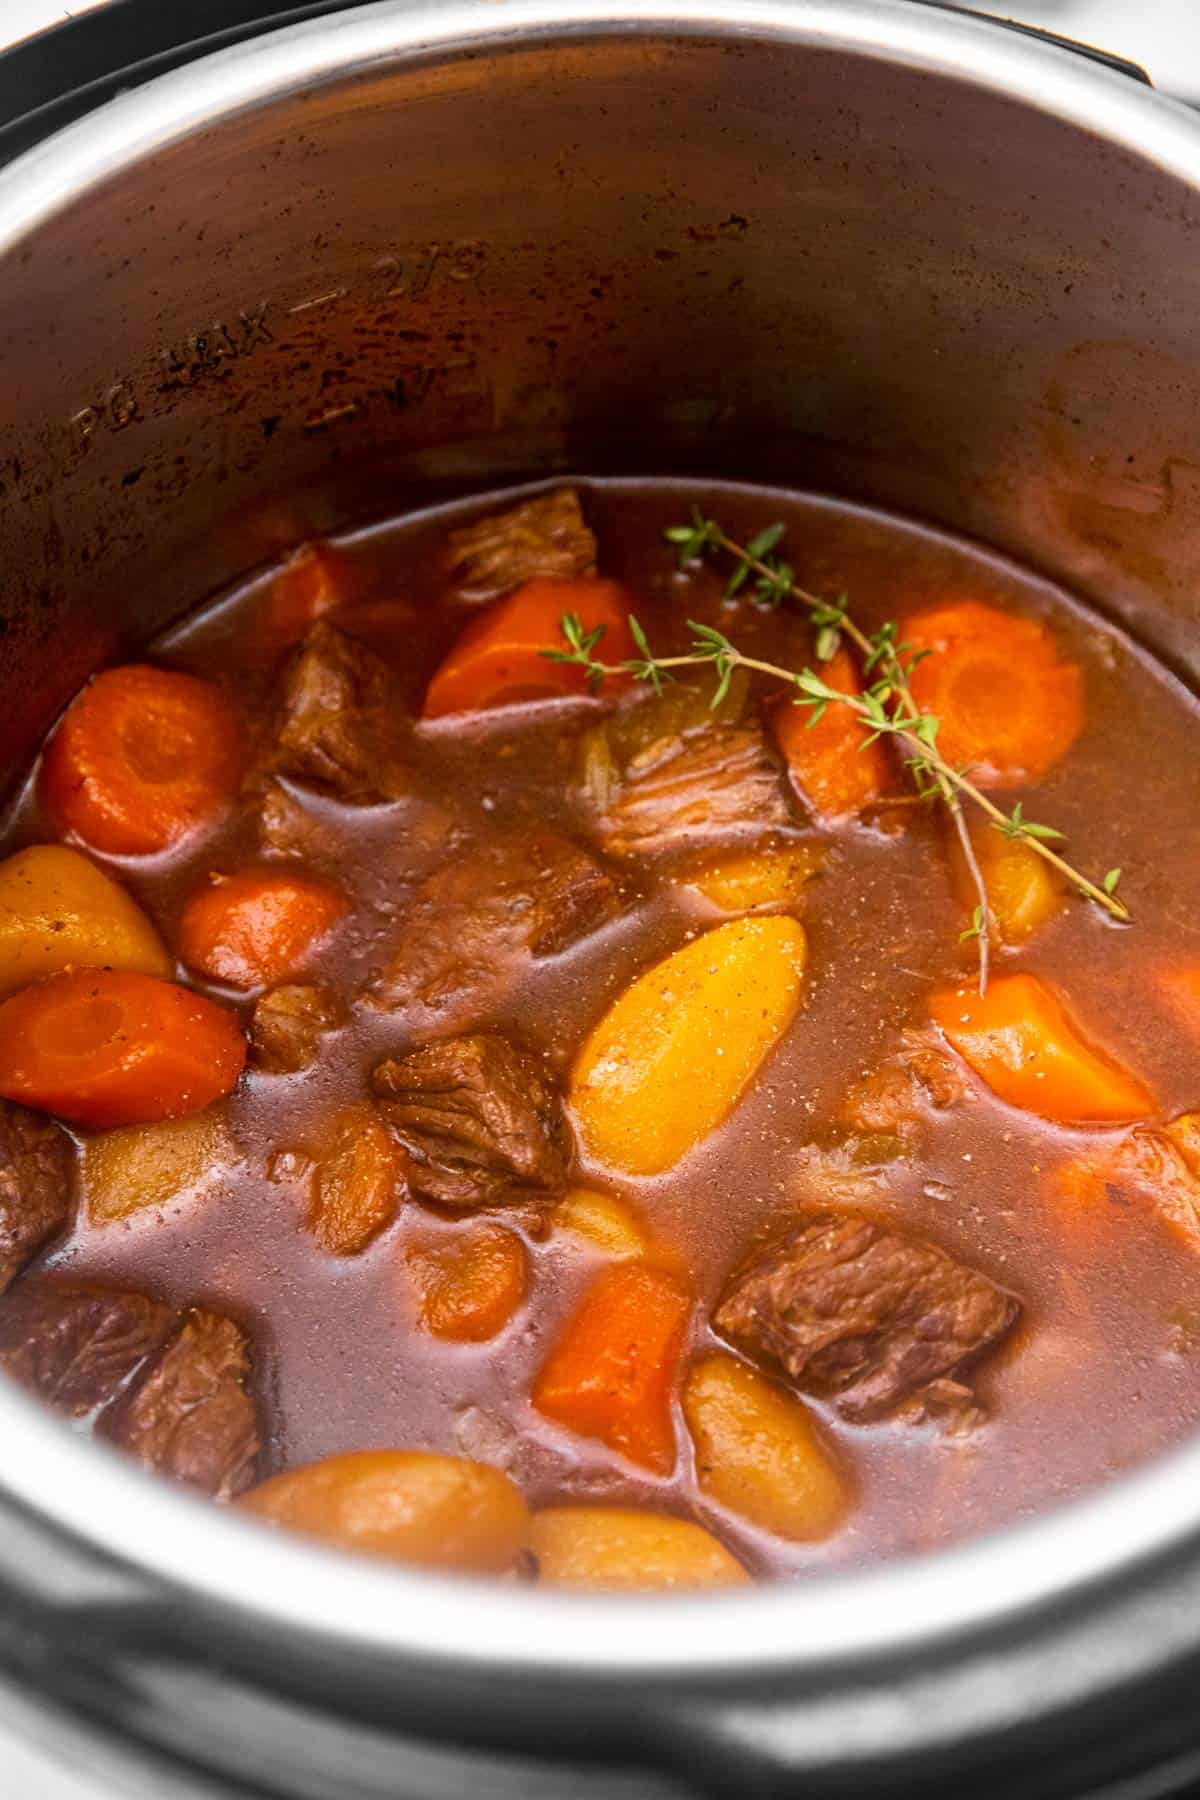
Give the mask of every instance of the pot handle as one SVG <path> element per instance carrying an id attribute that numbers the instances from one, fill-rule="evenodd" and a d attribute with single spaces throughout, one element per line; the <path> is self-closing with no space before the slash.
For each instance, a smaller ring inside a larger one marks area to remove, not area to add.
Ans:
<path id="1" fill-rule="evenodd" d="M 1081 55 L 1146 86 L 1154 86 L 1145 68 L 1131 60 L 1051 30 L 998 15 L 966 8 L 953 0 L 920 0 L 923 4 L 985 22 Z"/>

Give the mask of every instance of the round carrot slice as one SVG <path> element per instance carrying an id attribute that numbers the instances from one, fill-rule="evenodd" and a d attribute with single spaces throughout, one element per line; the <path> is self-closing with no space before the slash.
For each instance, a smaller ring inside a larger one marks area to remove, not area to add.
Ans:
<path id="1" fill-rule="evenodd" d="M 44 756 L 40 782 L 41 801 L 60 830 L 107 854 L 137 856 L 162 852 L 221 815 L 237 789 L 240 774 L 239 733 L 234 712 L 216 686 L 195 677 L 144 665 L 128 665 L 101 673 L 75 700 L 53 735 Z"/>
<path id="2" fill-rule="evenodd" d="M 237 1020 L 229 1010 L 178 985 L 139 973 L 81 969 L 56 974 L 21 991 L 0 1006 L 0 1096 L 52 1113 L 76 1125 L 93 1130 L 148 1122 L 198 1112 L 231 1091 L 241 1073 L 247 1048 Z"/>
<path id="3" fill-rule="evenodd" d="M 193 895 L 185 906 L 180 925 L 179 950 L 182 960 L 190 967 L 218 981 L 245 988 L 276 982 L 297 972 L 348 909 L 344 895 L 333 884 L 318 877 L 282 869 L 249 869 L 227 876 L 217 876 Z"/>
<path id="4" fill-rule="evenodd" d="M 1059 659 L 1051 634 L 1037 621 L 1002 612 L 973 600 L 928 609 L 904 621 L 900 640 L 922 655 L 908 681 L 918 708 L 939 718 L 938 749 L 949 763 L 968 766 L 973 780 L 981 786 L 1005 787 L 1040 779 L 1062 758 L 1077 738 L 1084 723 L 1083 678 L 1078 666 Z"/>

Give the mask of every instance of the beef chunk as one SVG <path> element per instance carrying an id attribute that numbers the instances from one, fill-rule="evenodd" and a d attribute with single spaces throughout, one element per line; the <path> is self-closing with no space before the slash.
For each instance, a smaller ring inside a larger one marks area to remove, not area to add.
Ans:
<path id="1" fill-rule="evenodd" d="M 1053 1170 L 1048 1183 L 1058 1203 L 1067 1202 L 1074 1213 L 1098 1216 L 1105 1211 L 1122 1212 L 1137 1204 L 1156 1216 L 1191 1253 L 1200 1255 L 1200 1113 L 1185 1113 L 1163 1126 L 1140 1126 L 1114 1140 L 1101 1143 Z"/>
<path id="2" fill-rule="evenodd" d="M 401 753 L 397 716 L 392 704 L 391 679 L 385 663 L 374 652 L 325 621 L 316 622 L 292 656 L 283 674 L 281 697 L 265 774 L 279 774 L 349 804 L 376 804 L 402 798 L 412 784 Z"/>
<path id="3" fill-rule="evenodd" d="M 451 566 L 459 577 L 459 591 L 464 598 L 478 602 L 494 600 L 535 577 L 573 577 L 592 574 L 596 569 L 597 544 L 583 517 L 577 491 L 564 489 L 523 502 L 514 508 L 452 533 L 450 539 Z"/>
<path id="4" fill-rule="evenodd" d="M 623 907 L 620 892 L 611 875 L 587 851 L 549 831 L 537 829 L 511 836 L 465 854 L 435 872 L 418 890 L 402 923 L 399 944 L 372 993 L 374 1003 L 386 1009 L 420 1009 L 427 1024 L 462 1026 L 475 1021 L 535 959 L 556 955 L 615 917 Z"/>
<path id="5" fill-rule="evenodd" d="M 848 1418 L 868 1419 L 884 1414 L 946 1378 L 958 1376 L 1006 1333 L 1021 1310 L 1017 1299 L 931 1242 L 857 1215 L 818 1213 L 806 1216 L 785 1239 L 766 1250 L 733 1279 L 715 1313 L 716 1328 L 749 1353 L 781 1367 L 802 1391 L 832 1397 Z M 934 1388 L 933 1401 L 946 1390 Z"/>
<path id="6" fill-rule="evenodd" d="M 74 1162 L 73 1147 L 65 1133 L 42 1115 L 0 1101 L 0 1294 L 41 1247 L 67 1223 L 71 1207 Z"/>
<path id="7" fill-rule="evenodd" d="M 430 1043 L 400 1058 L 382 1062 L 374 1072 L 374 1084 L 386 1120 L 408 1155 L 410 1187 L 419 1195 L 448 1206 L 468 1208 L 527 1199 L 530 1192 L 556 1191 L 564 1185 L 571 1154 L 570 1135 L 561 1101 L 547 1081 L 537 1059 L 500 1036 L 480 1034 Z"/>
<path id="8" fill-rule="evenodd" d="M 316 1060 L 322 1035 L 336 1025 L 338 1016 L 334 1000 L 326 989 L 314 985 L 288 984 L 265 993 L 256 1000 L 250 1024 L 250 1055 L 255 1068 L 268 1073 L 295 1073 L 307 1068 Z"/>
<path id="9" fill-rule="evenodd" d="M 280 782 L 272 779 L 265 782 L 258 788 L 258 835 L 260 846 L 265 852 L 286 856 L 294 856 L 310 861 L 335 861 L 342 847 L 340 836 L 327 817 L 320 816 Z"/>
<path id="10" fill-rule="evenodd" d="M 944 1111 L 970 1097 L 971 1091 L 961 1063 L 943 1045 L 924 1032 L 909 1031 L 902 1034 L 900 1045 L 878 1068 L 865 1075 L 848 1090 L 839 1109 L 841 1120 L 854 1130 L 871 1133 L 905 1132 L 933 1111 Z"/>
<path id="11" fill-rule="evenodd" d="M 178 1333 L 130 1389 L 101 1416 L 99 1431 L 152 1470 L 169 1475 L 217 1498 L 229 1500 L 245 1489 L 253 1478 L 259 1443 L 255 1406 L 247 1387 L 250 1371 L 249 1345 L 245 1333 L 229 1317 L 199 1309 L 189 1313 Z"/>
<path id="12" fill-rule="evenodd" d="M 631 762 L 614 802 L 598 824 L 607 847 L 618 856 L 651 856 L 705 842 L 785 828 L 794 823 L 787 789 L 761 730 L 756 726 L 712 727 L 654 744 Z"/>
<path id="13" fill-rule="evenodd" d="M 11 1377 L 69 1417 L 80 1417 L 112 1402 L 138 1368 L 162 1347 L 176 1320 L 171 1308 L 139 1292 L 114 1290 L 92 1285 L 64 1285 L 27 1281 L 17 1286 L 0 1309 L 0 1365 Z"/>

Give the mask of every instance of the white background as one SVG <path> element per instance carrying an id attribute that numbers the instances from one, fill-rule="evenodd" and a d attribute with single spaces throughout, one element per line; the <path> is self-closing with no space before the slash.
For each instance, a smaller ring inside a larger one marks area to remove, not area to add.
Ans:
<path id="1" fill-rule="evenodd" d="M 1066 0 L 1018 0 L 1006 7 L 1003 0 L 991 0 L 990 8 L 981 4 L 978 9 L 1006 12 L 1121 53 L 1143 63 L 1161 88 L 1200 98 L 1200 0 Z M 0 1739 L 0 1800 L 117 1800 L 61 1772 L 48 1773 L 43 1764 L 9 1741 Z M 103 0 L 77 0 L 68 5 L 59 0 L 0 0 L 0 46 L 106 2 Z M 47 44 L 46 55 L 53 56 L 53 44 Z"/>

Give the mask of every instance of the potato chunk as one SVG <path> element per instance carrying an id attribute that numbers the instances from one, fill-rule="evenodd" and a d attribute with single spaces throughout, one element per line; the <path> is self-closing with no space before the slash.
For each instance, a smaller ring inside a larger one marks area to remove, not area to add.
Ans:
<path id="1" fill-rule="evenodd" d="M 358 1553 L 387 1557 L 427 1567 L 473 1573 L 505 1573 L 513 1567 L 528 1541 L 530 1520 L 524 1499 L 516 1486 L 502 1471 L 457 1457 L 415 1451 L 379 1450 L 337 1455 L 273 1477 L 248 1493 L 240 1504 L 263 1519 Z"/>
<path id="2" fill-rule="evenodd" d="M 726 1119 L 799 1009 L 806 956 L 806 935 L 795 919 L 774 916 L 733 921 L 705 933 L 645 972 L 613 1004 L 585 1042 L 574 1069 L 570 1101 L 583 1146 L 596 1161 L 633 1176 L 654 1176 L 672 1167 Z"/>
<path id="3" fill-rule="evenodd" d="M 333 1120 L 326 1145 L 319 1157 L 314 1198 L 307 1223 L 322 1248 L 335 1256 L 359 1254 L 394 1219 L 403 1188 L 399 1154 L 390 1134 L 372 1107 L 363 1105 L 350 1108 Z"/>
<path id="4" fill-rule="evenodd" d="M 150 1210 L 159 1210 L 192 1199 L 240 1160 L 218 1110 L 212 1109 L 182 1118 L 119 1128 L 91 1137 L 86 1141 L 81 1161 L 86 1215 L 91 1224 L 110 1224 Z"/>
<path id="5" fill-rule="evenodd" d="M 484 1222 L 467 1230 L 448 1244 L 437 1247 L 412 1247 L 407 1254 L 407 1265 L 417 1291 L 419 1317 L 423 1328 L 436 1338 L 462 1342 L 482 1342 L 499 1334 L 523 1300 L 528 1281 L 528 1255 L 520 1239 L 512 1231 Z"/>
<path id="6" fill-rule="evenodd" d="M 734 915 L 768 909 L 787 910 L 796 907 L 802 900 L 805 888 L 819 871 L 828 854 L 824 846 L 799 842 L 767 845 L 741 853 L 720 854 L 700 859 L 681 870 L 677 878 L 682 885 L 695 890 L 722 913 Z"/>
<path id="7" fill-rule="evenodd" d="M 702 1490 L 723 1506 L 777 1537 L 800 1542 L 825 1538 L 838 1526 L 848 1506 L 849 1484 L 822 1442 L 807 1407 L 783 1393 L 763 1376 L 728 1355 L 714 1354 L 696 1363 L 685 1382 L 683 1411 L 695 1445 L 697 1477 Z"/>
<path id="8" fill-rule="evenodd" d="M 1026 842 L 1008 838 L 989 825 L 972 827 L 971 840 L 988 895 L 995 934 L 1003 945 L 1017 945 L 1027 940 L 1037 929 L 1059 913 L 1065 904 L 1066 890 L 1059 876 Z M 952 833 L 949 839 L 954 890 L 969 916 L 979 901 L 958 837 Z"/>
<path id="9" fill-rule="evenodd" d="M 599 1506 L 567 1506 L 546 1508 L 533 1516 L 531 1543 L 542 1581 L 556 1586 L 615 1590 L 719 1587 L 744 1584 L 749 1578 L 746 1571 L 713 1535 L 695 1523 L 655 1511 Z"/>
<path id="10" fill-rule="evenodd" d="M 0 863 L 0 994 L 7 994 L 38 979 L 71 967 L 103 967 L 169 978 L 173 971 L 172 961 L 148 918 L 119 884 L 82 854 L 64 846 L 40 845 L 19 852 Z"/>
<path id="11" fill-rule="evenodd" d="M 615 1196 L 584 1188 L 571 1188 L 563 1197 L 555 1210 L 554 1221 L 556 1226 L 586 1240 L 591 1247 L 617 1261 L 635 1260 L 646 1254 L 650 1244 L 647 1233 L 629 1205 Z"/>

